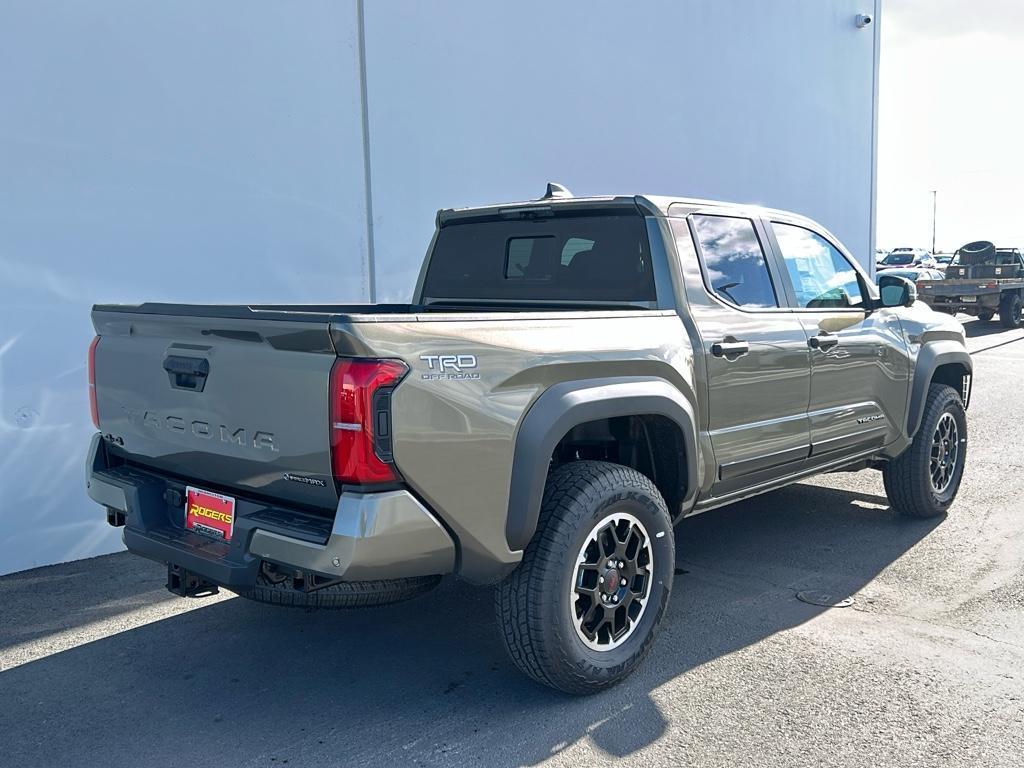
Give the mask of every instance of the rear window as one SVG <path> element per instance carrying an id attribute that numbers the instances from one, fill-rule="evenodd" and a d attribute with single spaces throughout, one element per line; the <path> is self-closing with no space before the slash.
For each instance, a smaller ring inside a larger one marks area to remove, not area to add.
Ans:
<path id="1" fill-rule="evenodd" d="M 639 303 L 648 305 L 657 299 L 644 219 L 637 215 L 565 215 L 553 218 L 509 221 L 470 221 L 445 225 L 438 233 L 423 285 L 423 301 L 542 302 L 562 303 L 583 302 Z"/>

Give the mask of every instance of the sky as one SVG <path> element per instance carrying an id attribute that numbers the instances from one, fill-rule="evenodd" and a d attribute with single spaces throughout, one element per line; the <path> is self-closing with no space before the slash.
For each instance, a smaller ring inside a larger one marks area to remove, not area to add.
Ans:
<path id="1" fill-rule="evenodd" d="M 971 240 L 991 240 L 1001 246 L 1024 247 L 1024 0 L 882 0 L 879 96 L 878 215 L 877 246 L 886 249 L 901 246 L 932 247 L 932 189 L 937 190 L 937 251 L 950 251 Z"/>

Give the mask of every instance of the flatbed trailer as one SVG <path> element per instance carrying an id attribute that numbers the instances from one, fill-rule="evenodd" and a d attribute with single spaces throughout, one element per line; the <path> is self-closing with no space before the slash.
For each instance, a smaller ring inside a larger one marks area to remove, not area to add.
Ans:
<path id="1" fill-rule="evenodd" d="M 1004 327 L 1019 327 L 1021 323 L 1021 309 L 1024 298 L 1024 278 L 1002 279 L 983 278 L 979 279 L 953 279 L 917 281 L 918 297 L 935 310 L 951 314 L 962 313 L 975 316 L 984 321 L 990 321 L 997 313 Z"/>

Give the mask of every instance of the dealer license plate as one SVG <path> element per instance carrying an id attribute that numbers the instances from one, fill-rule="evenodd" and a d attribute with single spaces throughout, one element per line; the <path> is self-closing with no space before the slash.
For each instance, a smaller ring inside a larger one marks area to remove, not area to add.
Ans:
<path id="1" fill-rule="evenodd" d="M 186 500 L 185 529 L 229 542 L 232 535 L 235 512 L 235 498 L 192 487 L 187 487 Z"/>

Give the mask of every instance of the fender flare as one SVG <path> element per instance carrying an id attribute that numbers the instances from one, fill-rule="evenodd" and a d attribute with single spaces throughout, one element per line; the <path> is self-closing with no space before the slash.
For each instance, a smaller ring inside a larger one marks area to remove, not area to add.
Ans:
<path id="1" fill-rule="evenodd" d="M 506 537 L 511 551 L 524 549 L 535 533 L 552 454 L 557 444 L 574 426 L 591 421 L 618 416 L 657 415 L 669 418 L 680 427 L 683 437 L 686 466 L 686 490 L 683 506 L 691 505 L 698 491 L 696 420 L 693 406 L 680 390 L 665 380 L 655 377 L 614 377 L 563 382 L 549 387 L 529 408 L 517 432 L 514 452 L 506 522 Z"/>
<path id="2" fill-rule="evenodd" d="M 912 439 L 919 428 L 923 414 L 929 386 L 937 369 L 941 366 L 952 363 L 963 365 L 967 369 L 968 375 L 972 375 L 973 367 L 972 359 L 961 343 L 953 340 L 937 340 L 923 344 L 918 356 L 911 387 L 911 395 L 908 408 L 907 425 L 907 435 Z"/>

